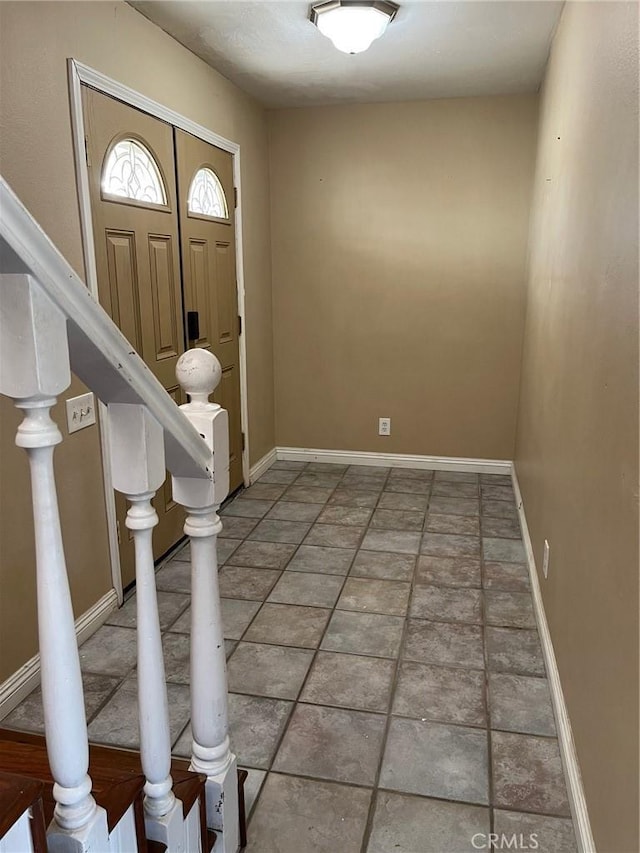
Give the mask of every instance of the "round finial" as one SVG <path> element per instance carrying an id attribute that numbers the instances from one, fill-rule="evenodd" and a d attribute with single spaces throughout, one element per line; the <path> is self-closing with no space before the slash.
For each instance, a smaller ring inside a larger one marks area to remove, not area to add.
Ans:
<path id="1" fill-rule="evenodd" d="M 197 348 L 186 351 L 179 357 L 176 367 L 176 377 L 182 388 L 189 396 L 192 403 L 207 404 L 209 396 L 219 384 L 222 374 L 220 362 L 214 354 L 207 350 Z"/>

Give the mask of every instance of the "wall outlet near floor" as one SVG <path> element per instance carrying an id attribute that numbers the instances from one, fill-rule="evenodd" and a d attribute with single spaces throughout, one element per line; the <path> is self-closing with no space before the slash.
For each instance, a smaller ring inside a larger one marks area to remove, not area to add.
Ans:
<path id="1" fill-rule="evenodd" d="M 548 540 L 545 539 L 544 543 L 543 558 L 543 564 L 542 568 L 544 577 L 547 578 L 548 576 L 549 566 L 550 548 Z"/>
<path id="2" fill-rule="evenodd" d="M 389 436 L 391 432 L 391 418 L 387 417 L 380 417 L 379 420 L 378 434 L 381 436 Z"/>
<path id="3" fill-rule="evenodd" d="M 96 423 L 95 400 L 93 393 L 89 393 L 66 400 L 66 408 L 68 429 L 69 433 L 72 433 Z"/>

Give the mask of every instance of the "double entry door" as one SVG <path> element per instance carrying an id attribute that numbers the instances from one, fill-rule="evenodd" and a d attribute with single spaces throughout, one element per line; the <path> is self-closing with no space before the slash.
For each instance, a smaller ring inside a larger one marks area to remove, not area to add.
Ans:
<path id="1" fill-rule="evenodd" d="M 156 118 L 83 85 L 83 107 L 99 297 L 100 302 L 177 404 L 186 402 L 174 376 L 177 359 L 188 347 L 200 347 L 212 351 L 222 363 L 222 379 L 214 399 L 229 411 L 231 491 L 242 484 L 242 440 L 240 410 L 239 354 L 232 155 Z M 154 557 L 159 558 L 183 536 L 184 512 L 172 499 L 170 476 L 153 501 L 160 522 L 154 532 Z M 119 544 L 123 586 L 128 586 L 135 578 L 133 540 L 125 525 L 126 501 L 116 493 Z"/>

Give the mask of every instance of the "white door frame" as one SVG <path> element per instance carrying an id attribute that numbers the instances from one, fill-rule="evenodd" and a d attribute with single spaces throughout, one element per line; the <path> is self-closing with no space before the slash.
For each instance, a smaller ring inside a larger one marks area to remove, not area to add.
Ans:
<path id="1" fill-rule="evenodd" d="M 249 486 L 249 453 L 246 352 L 245 296 L 243 260 L 242 203 L 240 157 L 240 144 L 225 138 L 73 58 L 67 59 L 74 152 L 86 281 L 89 291 L 98 301 L 98 285 L 89 184 L 89 176 L 85 152 L 85 129 L 81 88 L 82 83 L 183 130 L 231 154 L 233 163 L 233 178 L 237 193 L 237 205 L 235 209 L 235 229 L 238 311 L 242 325 L 242 333 L 239 338 L 240 393 L 241 399 L 241 429 L 245 437 L 242 459 L 243 478 L 245 485 Z M 108 457 L 108 439 L 109 427 L 106 407 L 101 405 L 99 415 L 106 510 L 111 558 L 112 579 L 120 604 L 123 598 L 118 542 L 115 500 Z"/>

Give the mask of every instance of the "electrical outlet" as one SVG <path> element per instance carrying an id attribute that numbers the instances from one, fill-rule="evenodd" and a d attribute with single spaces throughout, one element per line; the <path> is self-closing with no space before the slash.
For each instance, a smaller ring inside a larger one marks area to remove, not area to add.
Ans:
<path id="1" fill-rule="evenodd" d="M 93 393 L 89 393 L 66 400 L 66 408 L 68 429 L 69 433 L 72 433 L 96 423 L 95 400 Z"/>
<path id="2" fill-rule="evenodd" d="M 380 436 L 389 436 L 391 432 L 391 418 L 387 417 L 380 417 L 379 420 L 379 427 L 378 432 Z"/>
<path id="3" fill-rule="evenodd" d="M 550 548 L 548 540 L 545 539 L 544 543 L 543 560 L 543 575 L 547 579 L 549 568 Z"/>

